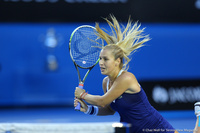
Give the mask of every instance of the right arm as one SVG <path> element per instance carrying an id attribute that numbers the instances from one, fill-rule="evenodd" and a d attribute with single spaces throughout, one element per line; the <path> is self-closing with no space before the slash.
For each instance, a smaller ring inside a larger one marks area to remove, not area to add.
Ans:
<path id="1" fill-rule="evenodd" d="M 112 115 L 116 112 L 113 110 L 112 109 L 110 106 L 111 105 L 107 105 L 103 107 L 98 106 L 98 112 L 97 116 L 101 116 Z M 78 101 L 81 105 L 81 110 L 79 111 L 86 112 L 88 108 L 88 106 L 84 101 L 79 99 L 75 99 L 74 103 L 74 107 L 78 106 L 77 105 L 77 103 Z M 107 91 L 106 92 L 107 88 L 107 84 L 106 86 L 107 82 L 107 78 L 106 76 L 103 80 L 102 86 L 104 93 L 104 95 Z"/>
<path id="2" fill-rule="evenodd" d="M 101 116 L 108 115 L 114 115 L 115 111 L 109 106 L 111 105 L 108 105 L 104 107 L 98 107 L 99 109 L 99 113 L 97 115 Z M 103 80 L 102 85 L 102 89 L 103 87 L 104 95 L 107 91 L 107 80 L 108 80 L 106 76 Z"/>
<path id="3" fill-rule="evenodd" d="M 195 126 L 194 131 L 193 133 L 200 133 L 200 126 L 198 126 L 199 124 L 199 117 L 198 115 Z"/>
<path id="4" fill-rule="evenodd" d="M 97 116 L 101 116 L 112 115 L 116 112 L 112 110 L 110 106 L 106 106 L 104 107 L 98 107 L 98 112 Z M 81 106 L 80 111 L 85 113 L 86 111 L 87 113 L 88 107 L 88 106 L 84 101 L 79 99 L 75 99 L 74 102 L 74 107 L 76 107 L 78 102 L 82 105 Z"/>
<path id="5" fill-rule="evenodd" d="M 195 126 L 194 131 L 193 133 L 200 133 L 200 123 L 199 119 L 200 115 L 200 102 L 196 102 L 194 105 L 194 109 L 196 117 L 197 117 Z"/>

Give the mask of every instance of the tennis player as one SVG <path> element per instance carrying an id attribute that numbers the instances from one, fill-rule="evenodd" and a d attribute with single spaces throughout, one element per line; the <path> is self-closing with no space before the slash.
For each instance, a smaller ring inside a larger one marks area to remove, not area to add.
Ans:
<path id="1" fill-rule="evenodd" d="M 196 123 L 194 130 L 194 132 L 192 133 L 200 133 L 200 123 L 199 119 L 200 115 L 200 102 L 196 102 L 194 105 L 195 114 L 197 118 Z"/>
<path id="2" fill-rule="evenodd" d="M 99 95 L 93 95 L 86 93 L 84 89 L 76 88 L 75 93 L 75 97 L 77 97 L 74 102 L 75 107 L 79 101 L 81 104 L 81 111 L 87 114 L 92 115 L 99 115 L 97 116 L 106 115 L 113 115 L 117 111 L 120 116 L 120 122 L 124 122 L 132 124 L 131 133 L 151 132 L 162 133 L 172 133 L 177 132 L 170 124 L 166 119 L 162 117 L 158 111 L 150 104 L 146 95 L 143 89 L 138 82 L 136 78 L 132 73 L 127 71 L 128 69 L 128 64 L 130 60 L 129 55 L 134 52 L 139 48 L 143 46 L 143 44 L 150 40 L 149 36 L 142 34 L 144 29 L 138 29 L 141 27 L 137 23 L 133 24 L 129 18 L 127 25 L 122 32 L 120 25 L 114 16 L 111 15 L 111 20 L 105 19 L 112 30 L 112 34 L 107 34 L 104 30 L 100 28 L 98 23 L 96 23 L 96 28 L 99 37 L 103 39 L 108 44 L 103 47 L 100 53 L 100 59 L 99 63 L 100 69 L 102 74 L 107 76 L 103 80 L 102 86 L 105 94 L 101 96 Z M 87 105 L 84 100 L 89 104 L 91 105 Z"/>

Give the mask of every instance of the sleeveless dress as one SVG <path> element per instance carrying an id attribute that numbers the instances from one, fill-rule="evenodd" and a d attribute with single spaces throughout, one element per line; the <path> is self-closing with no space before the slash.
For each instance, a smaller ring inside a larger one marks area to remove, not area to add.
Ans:
<path id="1" fill-rule="evenodd" d="M 131 94 L 127 93 L 123 93 L 120 97 L 116 99 L 110 104 L 111 108 L 119 113 L 120 117 L 120 122 L 124 122 L 129 123 L 132 125 L 131 128 L 131 133 L 143 133 L 141 132 L 148 133 L 146 132 L 153 133 L 174 133 L 175 129 L 170 125 L 166 119 L 162 117 L 158 111 L 153 107 L 151 105 L 149 102 L 147 97 L 143 89 L 141 87 L 141 91 L 137 93 Z M 109 80 L 108 78 L 107 87 L 107 92 L 108 90 Z M 123 72 L 121 70 L 118 76 Z"/>

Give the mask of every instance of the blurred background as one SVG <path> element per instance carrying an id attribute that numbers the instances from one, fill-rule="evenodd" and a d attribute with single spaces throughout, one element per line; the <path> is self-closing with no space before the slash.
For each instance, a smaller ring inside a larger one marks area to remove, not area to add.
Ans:
<path id="1" fill-rule="evenodd" d="M 70 58 L 68 44 L 71 32 L 77 27 L 84 24 L 88 24 L 94 26 L 96 21 L 100 23 L 100 27 L 109 28 L 103 18 L 107 17 L 112 13 L 122 23 L 126 24 L 129 16 L 134 20 L 142 24 L 141 28 L 146 27 L 145 34 L 149 34 L 151 39 L 146 46 L 142 48 L 132 55 L 132 59 L 129 71 L 133 72 L 146 92 L 150 102 L 153 106 L 177 128 L 193 128 L 196 120 L 193 109 L 193 106 L 196 101 L 200 101 L 200 27 L 200 0 L 1 0 L 0 3 L 0 122 L 34 122 L 38 121 L 51 122 L 80 122 L 80 119 L 75 121 L 74 118 L 81 116 L 86 121 L 118 121 L 118 116 L 98 118 L 93 118 L 89 116 L 85 116 L 78 112 L 73 111 L 74 90 L 78 82 L 77 74 L 74 66 Z M 91 72 L 86 80 L 85 88 L 89 93 L 101 95 L 103 92 L 101 86 L 103 77 L 100 73 L 98 64 Z"/>

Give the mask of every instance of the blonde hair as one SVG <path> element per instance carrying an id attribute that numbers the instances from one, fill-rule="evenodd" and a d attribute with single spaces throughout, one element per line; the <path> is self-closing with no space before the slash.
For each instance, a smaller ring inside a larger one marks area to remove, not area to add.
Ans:
<path id="1" fill-rule="evenodd" d="M 125 28 L 122 24 L 123 32 L 116 18 L 112 15 L 110 15 L 112 22 L 110 21 L 106 18 L 105 19 L 110 27 L 111 29 L 111 35 L 110 35 L 104 31 L 104 30 L 99 27 L 99 22 L 98 24 L 97 22 L 95 27 L 97 32 L 97 37 L 98 35 L 100 39 L 101 37 L 107 44 L 107 45 L 102 47 L 102 49 L 108 49 L 112 50 L 112 52 L 115 58 L 116 59 L 120 58 L 121 59 L 120 68 L 126 70 L 128 70 L 129 67 L 127 67 L 131 59 L 128 57 L 130 54 L 135 52 L 138 48 L 142 47 L 144 43 L 150 40 L 149 35 L 144 35 L 142 34 L 145 28 L 141 29 L 139 29 L 141 25 L 138 25 L 138 22 L 134 22 L 136 23 L 133 26 L 132 21 L 131 22 L 130 17 L 127 24 Z"/>

